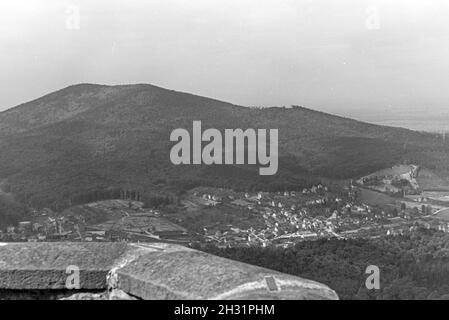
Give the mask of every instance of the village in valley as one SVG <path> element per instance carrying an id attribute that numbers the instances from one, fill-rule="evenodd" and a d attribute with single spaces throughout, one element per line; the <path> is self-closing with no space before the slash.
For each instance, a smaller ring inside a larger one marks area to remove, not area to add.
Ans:
<path id="1" fill-rule="evenodd" d="M 231 224 L 216 223 L 203 228 L 202 238 L 205 243 L 215 244 L 220 247 L 249 246 L 273 246 L 289 247 L 300 241 L 336 238 L 342 239 L 353 238 L 372 238 L 405 234 L 422 228 L 439 230 L 445 232 L 449 232 L 449 214 L 436 215 L 430 205 L 424 206 L 416 204 L 412 206 L 406 206 L 402 203 L 387 206 L 369 205 L 360 201 L 360 188 L 350 184 L 346 186 L 336 194 L 323 184 L 318 185 L 298 191 L 291 191 L 272 193 L 265 192 L 249 193 L 233 193 L 233 195 L 223 195 L 227 191 L 217 190 L 209 193 L 193 192 L 190 196 L 188 201 L 191 206 L 194 202 L 197 206 L 228 207 L 234 207 L 234 210 L 245 210 L 262 221 L 258 227 L 240 228 Z"/>
<path id="2" fill-rule="evenodd" d="M 30 242 L 45 241 L 81 241 L 92 242 L 115 241 L 142 242 L 170 242 L 182 244 L 189 244 L 188 232 L 183 228 L 161 217 L 158 211 L 142 207 L 144 203 L 133 200 L 115 199 L 113 200 L 105 200 L 72 207 L 57 213 L 48 208 L 33 211 L 29 220 L 20 222 L 15 226 L 10 226 L 0 234 L 0 240 L 5 241 L 26 241 Z"/>
<path id="3" fill-rule="evenodd" d="M 355 181 L 351 180 L 340 183 L 322 183 L 295 191 L 273 192 L 238 192 L 228 189 L 200 187 L 187 191 L 171 208 L 163 207 L 153 208 L 145 206 L 143 202 L 131 199 L 104 200 L 71 207 L 60 212 L 55 212 L 47 208 L 32 211 L 30 219 L 21 222 L 16 226 L 10 226 L 0 232 L 0 241 L 119 241 L 142 242 L 166 242 L 187 245 L 214 245 L 221 247 L 257 246 L 264 247 L 272 246 L 289 247 L 300 241 L 324 239 L 372 238 L 405 234 L 423 228 L 449 232 L 449 198 L 442 192 L 421 191 L 416 178 L 419 171 L 418 166 L 401 166 L 363 177 Z"/>

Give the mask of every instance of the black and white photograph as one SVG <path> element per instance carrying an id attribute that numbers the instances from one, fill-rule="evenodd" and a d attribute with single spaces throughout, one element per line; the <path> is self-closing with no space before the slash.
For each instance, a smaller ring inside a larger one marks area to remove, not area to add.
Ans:
<path id="1" fill-rule="evenodd" d="M 449 300 L 449 0 L 1 0 L 0 5 L 0 300 L 152 300 L 171 319 L 226 319 L 230 316 L 285 319 L 281 300 Z"/>

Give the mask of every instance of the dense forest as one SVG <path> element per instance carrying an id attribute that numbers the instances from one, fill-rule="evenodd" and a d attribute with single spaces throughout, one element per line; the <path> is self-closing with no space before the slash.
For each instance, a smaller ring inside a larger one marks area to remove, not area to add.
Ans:
<path id="1" fill-rule="evenodd" d="M 233 248 L 221 249 L 213 246 L 209 246 L 201 250 L 224 257 L 264 267 L 313 280 L 326 284 L 337 292 L 341 299 L 449 299 L 449 235 L 441 232 L 421 230 L 410 235 L 375 239 L 331 240 L 307 241 L 299 243 L 295 246 L 287 249 L 271 247 L 267 248 Z M 380 290 L 368 290 L 364 284 L 369 274 L 364 273 L 369 265 L 378 266 L 380 271 Z"/>

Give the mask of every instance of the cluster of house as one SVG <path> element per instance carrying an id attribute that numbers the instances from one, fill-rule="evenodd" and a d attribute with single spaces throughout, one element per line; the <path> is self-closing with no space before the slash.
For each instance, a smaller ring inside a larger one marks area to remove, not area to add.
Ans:
<path id="1" fill-rule="evenodd" d="M 320 184 L 300 191 L 244 193 L 230 192 L 194 192 L 196 203 L 206 206 L 230 205 L 245 209 L 259 217 L 262 222 L 258 227 L 254 226 L 244 229 L 229 225 L 204 230 L 203 239 L 219 246 L 233 247 L 238 246 L 290 246 L 301 240 L 335 237 L 342 238 L 405 234 L 420 228 L 434 229 L 449 233 L 449 221 L 430 219 L 427 210 L 413 214 L 413 210 L 402 210 L 393 216 L 391 212 L 385 212 L 354 200 L 348 190 L 347 194 L 338 196 L 329 192 L 328 188 Z M 149 226 L 155 223 L 155 219 L 161 214 L 157 211 L 147 211 L 140 208 L 134 209 L 123 209 L 124 204 L 118 203 L 116 211 L 122 213 L 123 217 L 117 220 L 125 225 L 115 228 L 87 228 L 83 215 L 71 215 L 65 216 L 56 214 L 49 209 L 34 210 L 29 221 L 22 221 L 16 226 L 10 226 L 4 231 L 0 231 L 0 241 L 56 241 L 60 240 L 83 241 L 111 241 L 138 240 L 146 241 L 148 237 L 158 238 Z M 149 230 L 144 232 L 129 232 L 131 220 L 142 229 Z M 164 228 L 163 220 L 159 219 L 156 223 Z M 134 212 L 132 217 L 128 214 L 129 210 Z M 138 214 L 142 211 L 143 217 Z M 151 223 L 146 220 L 153 219 Z"/>
<path id="2" fill-rule="evenodd" d="M 245 207 L 256 214 L 260 214 L 263 219 L 265 227 L 257 229 L 241 229 L 230 226 L 218 232 L 205 232 L 206 240 L 214 242 L 221 246 L 259 245 L 263 246 L 272 245 L 289 246 L 300 240 L 335 237 L 339 238 L 360 237 L 378 237 L 388 235 L 398 235 L 424 228 L 438 230 L 444 232 L 449 232 L 449 221 L 439 220 L 428 216 L 432 209 L 429 205 L 411 210 L 382 210 L 354 200 L 349 189 L 347 195 L 341 197 L 329 195 L 327 188 L 321 185 L 301 191 L 278 193 L 259 192 L 255 194 L 246 193 L 232 198 L 231 204 Z"/>
<path id="3" fill-rule="evenodd" d="M 105 231 L 86 228 L 86 224 L 85 217 L 81 215 L 66 215 L 58 214 L 47 208 L 37 210 L 33 210 L 30 215 L 30 220 L 20 222 L 15 226 L 8 226 L 5 231 L 0 231 L 0 240 L 8 242 L 32 242 L 55 241 L 96 241 L 94 242 L 111 240 Z"/>
<path id="4" fill-rule="evenodd" d="M 24 221 L 20 221 L 17 226 L 8 226 L 5 231 L 0 232 L 0 238 L 4 241 L 21 241 L 25 242 L 50 241 L 64 240 L 69 239 L 72 235 L 76 234 L 76 229 L 77 225 L 76 222 L 63 216 L 57 216 L 51 209 L 45 208 L 41 210 L 33 210 L 31 213 L 30 220 Z"/>
<path id="5" fill-rule="evenodd" d="M 28 221 L 21 221 L 15 226 L 8 226 L 4 231 L 0 231 L 0 241 L 7 242 L 66 241 L 84 241 L 88 242 L 115 241 L 153 242 L 157 240 L 161 242 L 169 241 L 179 243 L 185 243 L 190 240 L 185 229 L 161 217 L 159 211 L 142 208 L 140 202 L 130 202 L 119 200 L 108 200 L 88 204 L 83 208 L 65 211 L 58 214 L 49 209 L 33 210 L 30 215 Z M 97 224 L 87 221 L 84 212 L 107 213 L 108 219 Z M 98 211 L 88 211 L 94 209 Z"/>
<path id="6" fill-rule="evenodd" d="M 370 206 L 363 204 L 356 205 L 349 200 L 341 197 L 332 197 L 327 194 L 328 188 L 321 185 L 297 192 L 295 191 L 278 193 L 259 192 L 255 194 L 243 193 L 240 198 L 233 196 L 230 203 L 239 206 L 244 207 L 262 217 L 264 222 L 264 227 L 257 229 L 253 228 L 245 229 L 236 228 L 230 224 L 219 231 L 204 229 L 204 237 L 206 241 L 215 243 L 219 246 L 249 246 L 256 245 L 261 246 L 274 245 L 285 246 L 292 245 L 297 241 L 309 239 L 336 237 L 344 237 L 338 233 L 344 233 L 349 230 L 353 230 L 363 232 L 375 226 L 381 220 L 387 218 L 385 213 L 375 213 Z M 330 212 L 329 208 L 331 203 L 339 209 Z M 320 214 L 312 213 L 315 207 Z M 214 195 L 205 195 L 209 198 L 213 199 Z M 215 198 L 223 200 L 219 195 Z"/>
<path id="7" fill-rule="evenodd" d="M 206 206 L 215 206 L 221 204 L 222 199 L 223 198 L 217 195 L 210 194 L 204 193 L 206 194 L 202 194 L 200 198 L 201 200 L 201 204 L 205 205 Z M 196 192 L 195 191 L 194 196 L 198 197 L 200 195 Z"/>
<path id="8" fill-rule="evenodd" d="M 449 222 L 447 221 L 425 217 L 411 221 L 400 217 L 395 217 L 390 219 L 390 223 L 383 226 L 386 235 L 391 236 L 404 235 L 415 231 L 419 229 L 437 230 L 442 232 L 449 233 Z"/>

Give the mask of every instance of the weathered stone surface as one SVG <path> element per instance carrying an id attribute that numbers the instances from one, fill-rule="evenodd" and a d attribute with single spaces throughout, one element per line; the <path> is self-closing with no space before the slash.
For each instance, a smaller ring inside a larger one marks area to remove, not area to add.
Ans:
<path id="1" fill-rule="evenodd" d="M 58 243 L 4 243 L 0 245 L 0 289 L 39 289 L 43 290 L 54 289 L 66 289 L 66 278 L 71 274 L 66 272 L 69 266 L 77 266 L 80 271 L 80 285 L 82 289 L 101 289 L 106 287 L 106 275 L 113 266 L 116 260 L 120 258 L 130 248 L 124 243 L 84 243 L 80 242 L 70 243 L 66 242 Z"/>
<path id="2" fill-rule="evenodd" d="M 338 299 L 336 293 L 327 287 L 319 283 L 297 277 L 287 275 L 270 270 L 226 259 L 201 252 L 178 246 L 153 245 L 147 252 L 117 270 L 119 288 L 132 295 L 147 299 Z"/>
<path id="3" fill-rule="evenodd" d="M 67 266 L 77 266 L 80 271 L 80 292 L 73 291 L 73 299 L 95 298 L 96 294 L 90 293 L 82 294 L 83 291 L 108 289 L 108 299 L 284 299 L 338 299 L 336 293 L 323 284 L 258 267 L 222 258 L 180 246 L 160 243 L 144 244 L 104 243 L 76 243 L 16 243 L 0 244 L 0 290 L 66 290 Z"/>
<path id="4" fill-rule="evenodd" d="M 113 289 L 109 291 L 108 296 L 108 300 L 139 300 L 138 298 L 130 296 L 130 295 L 123 291 L 119 289 Z"/>
<path id="5" fill-rule="evenodd" d="M 59 299 L 60 300 L 110 300 L 108 299 L 108 295 L 105 291 L 104 293 L 78 293 Z"/>

